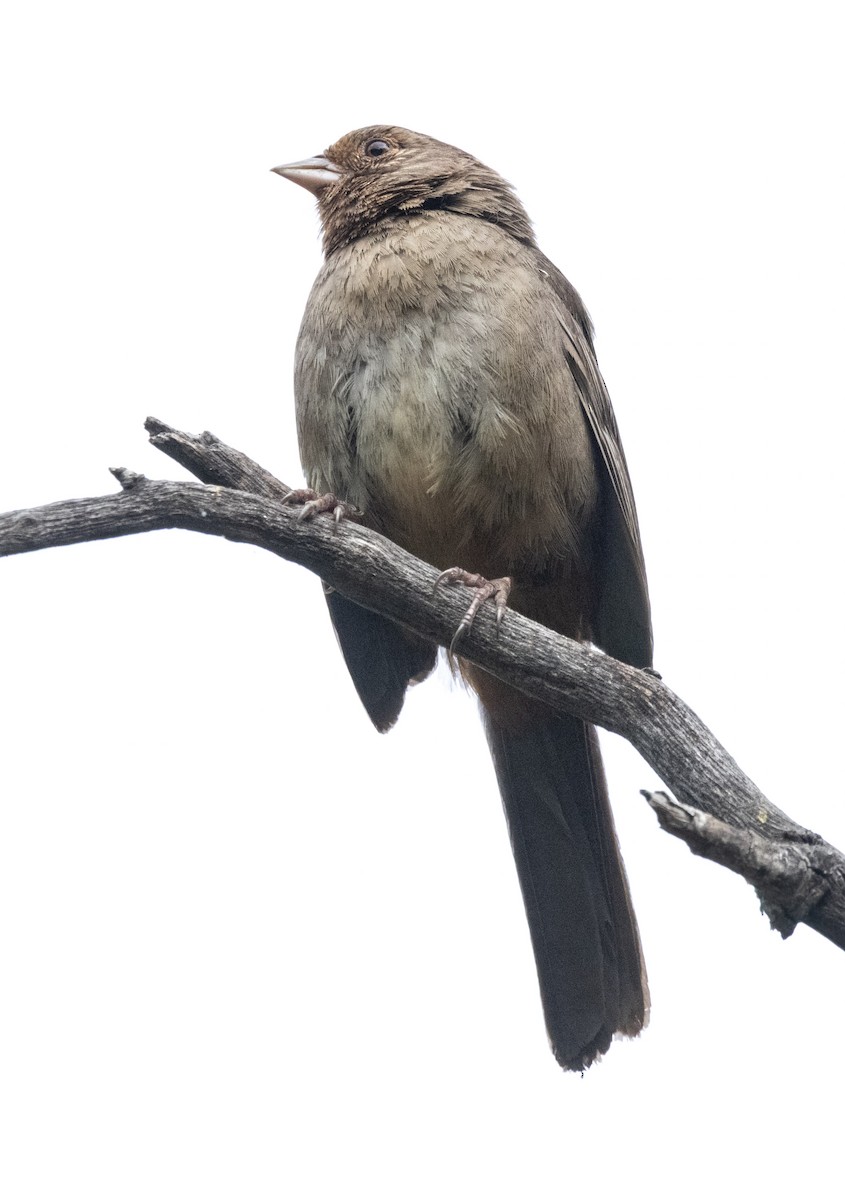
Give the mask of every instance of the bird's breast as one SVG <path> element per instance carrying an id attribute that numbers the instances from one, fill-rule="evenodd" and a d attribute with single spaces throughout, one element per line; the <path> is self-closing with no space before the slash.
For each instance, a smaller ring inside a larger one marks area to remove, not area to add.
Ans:
<path id="1" fill-rule="evenodd" d="M 458 562 L 488 572 L 498 567 L 484 547 L 493 545 L 506 570 L 510 544 L 549 546 L 572 534 L 572 515 L 591 502 L 592 481 L 575 454 L 561 453 L 561 439 L 577 452 L 588 446 L 588 433 L 559 349 L 553 313 L 544 308 L 535 269 L 521 245 L 472 219 L 438 223 L 423 218 L 403 223 L 392 235 L 361 239 L 331 256 L 317 279 L 307 307 L 297 348 L 296 375 L 297 416 L 303 462 L 311 487 L 336 492 L 365 510 L 373 524 L 406 548 L 439 566 Z"/>

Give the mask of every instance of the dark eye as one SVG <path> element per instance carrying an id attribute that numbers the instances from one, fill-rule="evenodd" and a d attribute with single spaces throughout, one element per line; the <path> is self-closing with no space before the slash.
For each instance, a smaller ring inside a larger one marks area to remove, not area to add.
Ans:
<path id="1" fill-rule="evenodd" d="M 371 157 L 380 157 L 387 153 L 391 148 L 389 143 L 381 139 L 371 139 L 365 144 L 364 149 L 365 154 Z"/>

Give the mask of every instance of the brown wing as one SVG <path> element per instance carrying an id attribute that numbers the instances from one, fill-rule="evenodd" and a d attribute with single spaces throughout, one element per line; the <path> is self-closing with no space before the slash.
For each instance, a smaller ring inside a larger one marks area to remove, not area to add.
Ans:
<path id="1" fill-rule="evenodd" d="M 337 592 L 327 592 L 326 598 L 335 632 L 355 687 L 368 714 L 379 732 L 386 732 L 398 718 L 409 682 L 420 680 L 430 673 L 436 664 L 437 647 L 424 641 L 385 618 L 356 604 Z"/>
<path id="2" fill-rule="evenodd" d="M 539 252 L 539 268 L 561 302 L 557 310 L 566 356 L 605 471 L 603 492 L 604 524 L 600 566 L 601 580 L 600 596 L 594 631 L 595 642 L 611 655 L 638 667 L 652 666 L 653 646 L 649 597 L 636 508 L 626 461 L 606 385 L 599 370 L 592 342 L 592 326 L 579 296 L 559 270 Z"/>

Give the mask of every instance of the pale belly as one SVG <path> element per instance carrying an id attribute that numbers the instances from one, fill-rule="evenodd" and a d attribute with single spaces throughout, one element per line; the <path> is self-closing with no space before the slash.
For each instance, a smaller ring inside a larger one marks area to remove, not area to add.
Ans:
<path id="1" fill-rule="evenodd" d="M 439 267 L 436 293 L 419 285 L 420 264 L 401 252 L 401 246 L 352 247 L 321 274 L 311 295 L 297 350 L 297 411 L 302 459 L 310 485 L 319 491 L 330 490 L 360 506 L 371 524 L 413 553 L 438 566 L 463 565 L 486 574 L 510 573 L 519 562 L 565 557 L 578 542 L 580 529 L 591 517 L 597 494 L 590 434 L 561 350 L 553 310 L 539 295 L 536 314 L 515 323 L 512 306 L 513 288 L 520 282 L 528 289 L 534 268 L 518 246 L 508 247 L 502 278 L 476 279 L 472 247 L 449 244 L 450 262 Z M 531 331 L 531 354 L 524 349 L 525 330 Z"/>

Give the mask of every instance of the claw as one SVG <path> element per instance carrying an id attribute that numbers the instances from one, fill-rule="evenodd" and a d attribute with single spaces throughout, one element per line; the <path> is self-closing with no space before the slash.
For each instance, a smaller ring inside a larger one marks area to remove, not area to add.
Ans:
<path id="1" fill-rule="evenodd" d="M 507 608 L 507 604 L 513 581 L 509 576 L 491 580 L 457 567 L 453 567 L 442 572 L 435 582 L 433 591 L 442 583 L 461 583 L 465 586 L 476 589 L 476 593 L 458 626 L 450 644 L 450 653 L 454 653 L 460 641 L 473 624 L 476 614 L 484 603 L 491 598 L 495 601 L 497 630 L 501 627 Z"/>
<path id="2" fill-rule="evenodd" d="M 299 489 L 293 489 L 287 492 L 281 499 L 281 503 L 294 505 L 303 504 L 307 501 L 315 500 L 318 494 L 309 488 L 301 488 Z"/>
<path id="3" fill-rule="evenodd" d="M 311 520 L 314 516 L 324 513 L 331 513 L 337 525 L 344 519 L 358 520 L 361 515 L 360 511 L 353 505 L 339 499 L 332 493 L 320 494 L 309 488 L 303 488 L 290 490 L 282 499 L 282 503 L 302 506 L 298 515 L 298 520 Z"/>

